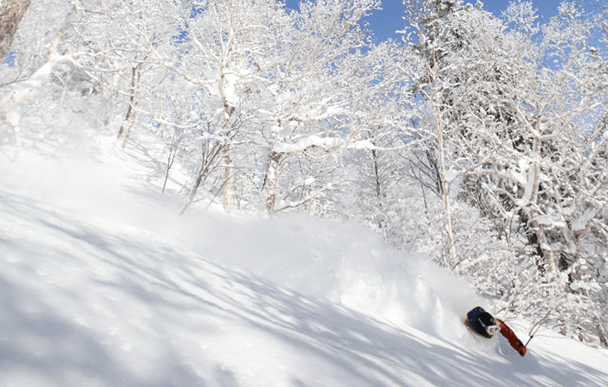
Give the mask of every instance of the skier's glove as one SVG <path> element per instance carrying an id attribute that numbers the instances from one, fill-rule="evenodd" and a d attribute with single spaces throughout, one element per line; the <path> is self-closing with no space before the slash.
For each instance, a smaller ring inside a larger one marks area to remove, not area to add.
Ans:
<path id="1" fill-rule="evenodd" d="M 519 341 L 515 344 L 517 352 L 523 357 L 526 354 L 527 350 L 526 348 L 521 341 Z"/>

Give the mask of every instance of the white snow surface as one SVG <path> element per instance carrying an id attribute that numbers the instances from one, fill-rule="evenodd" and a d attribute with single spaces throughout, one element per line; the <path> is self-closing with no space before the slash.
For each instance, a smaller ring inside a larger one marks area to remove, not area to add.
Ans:
<path id="1" fill-rule="evenodd" d="M 14 151 L 9 141 L 0 147 L 0 386 L 178 386 L 231 387 L 264 386 L 282 387 L 343 386 L 608 386 L 608 350 L 587 346 L 542 328 L 532 340 L 525 358 L 519 357 L 504 340 L 476 337 L 461 324 L 467 310 L 478 305 L 492 308 L 460 280 L 415 255 L 391 249 L 377 236 L 363 227 L 294 215 L 283 215 L 269 221 L 264 215 L 239 212 L 227 215 L 201 204 L 192 205 L 183 217 L 177 217 L 183 202 L 173 189 L 164 194 L 149 179 L 141 140 L 135 135 L 125 152 L 103 135 L 79 135 L 60 143 L 37 142 L 25 136 L 17 162 L 10 159 Z M 524 342 L 530 325 L 524 321 L 507 321 Z"/>

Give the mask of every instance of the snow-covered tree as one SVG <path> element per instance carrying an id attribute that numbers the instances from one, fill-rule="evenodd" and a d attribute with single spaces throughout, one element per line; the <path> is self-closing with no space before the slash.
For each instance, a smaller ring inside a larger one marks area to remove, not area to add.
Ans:
<path id="1" fill-rule="evenodd" d="M 60 103 L 68 92 L 78 91 L 84 94 L 101 96 L 105 103 L 104 120 L 108 125 L 111 117 L 119 113 L 114 109 L 124 103 L 126 107 L 123 121 L 133 121 L 135 108 L 142 96 L 150 94 L 150 88 L 154 88 L 165 75 L 154 72 L 153 81 L 142 79 L 152 73 L 153 64 L 145 59 L 150 57 L 145 48 L 151 44 L 159 45 L 165 36 L 164 31 L 171 26 L 157 20 L 163 15 L 161 2 L 154 10 L 147 9 L 144 2 L 125 2 L 110 0 L 78 0 L 70 2 L 51 0 L 33 1 L 23 20 L 14 45 L 14 68 L 18 70 L 18 77 L 5 86 L 0 101 L 0 122 L 7 121 L 13 126 L 17 136 L 20 110 L 19 106 L 46 87 L 50 90 L 62 89 Z M 128 127 L 134 126 L 129 122 Z M 46 110 L 54 108 L 50 106 Z"/>
<path id="2" fill-rule="evenodd" d="M 277 161 L 316 152 L 318 156 L 325 155 L 330 164 L 338 160 L 351 149 L 375 149 L 380 152 L 383 147 L 382 138 L 394 136 L 402 129 L 397 123 L 402 115 L 396 100 L 389 97 L 395 90 L 399 69 L 398 51 L 392 42 L 373 48 L 366 52 L 347 50 L 342 46 L 325 55 L 340 55 L 325 59 L 331 63 L 313 71 L 296 62 L 293 69 L 288 69 L 292 76 L 280 81 L 275 105 L 270 113 L 276 119 L 277 125 L 273 126 L 271 134 L 269 176 L 278 180 Z M 289 199 L 276 207 L 275 194 L 270 190 L 266 209 L 271 213 L 286 206 L 293 206 L 300 202 L 311 200 L 314 196 L 304 196 Z M 336 189 L 335 182 L 308 174 L 301 181 L 314 181 L 316 187 L 310 194 L 319 195 L 326 191 Z M 292 191 L 288 187 L 284 187 L 283 192 Z M 305 57 L 297 61 L 311 60 Z M 371 106 L 382 107 L 375 110 Z"/>
<path id="3" fill-rule="evenodd" d="M 15 48 L 15 66 L 21 67 L 17 75 L 17 79 L 4 85 L 0 99 L 0 125 L 7 123 L 12 127 L 18 149 L 20 144 L 19 135 L 20 114 L 15 108 L 36 93 L 49 81 L 56 64 L 65 61 L 71 60 L 71 56 L 66 56 L 58 50 L 60 44 L 72 22 L 71 17 L 76 11 L 77 3 L 73 5 L 57 4 L 56 8 L 41 18 L 38 25 L 33 25 L 33 20 L 41 11 L 38 2 L 30 7 L 30 11 L 19 25 L 24 36 L 19 36 L 13 47 Z M 48 29 L 42 33 L 43 27 Z M 29 34 L 33 39 L 28 39 Z M 22 53 L 20 47 L 24 48 Z"/>
<path id="4" fill-rule="evenodd" d="M 461 119 L 469 109 L 484 109 L 484 104 L 479 105 L 479 101 L 483 100 L 492 77 L 491 60 L 496 59 L 495 55 L 502 31 L 502 24 L 482 9 L 480 4 L 474 7 L 470 5 L 463 6 L 462 1 L 448 0 L 408 1 L 404 1 L 407 22 L 414 35 L 406 35 L 406 39 L 417 39 L 413 46 L 420 58 L 419 72 L 416 78 L 414 88 L 428 103 L 429 114 L 424 114 L 432 120 L 419 128 L 426 129 L 426 133 L 421 134 L 422 139 L 427 139 L 428 143 L 421 151 L 428 154 L 428 164 L 436 166 L 435 176 L 438 192 L 442 195 L 445 214 L 445 227 L 450 258 L 443 261 L 445 265 L 458 272 L 458 260 L 452 222 L 451 206 L 450 183 L 455 178 L 453 162 L 459 151 L 451 140 L 454 136 L 463 135 L 475 130 L 464 123 Z"/>
<path id="5" fill-rule="evenodd" d="M 375 48 L 368 52 L 360 51 L 369 44 L 368 37 L 361 24 L 361 18 L 379 6 L 379 2 L 374 0 L 361 0 L 348 3 L 336 1 L 301 2 L 299 12 L 292 13 L 293 21 L 291 29 L 283 32 L 277 46 L 278 55 L 267 71 L 269 75 L 266 80 L 267 100 L 262 112 L 271 126 L 266 138 L 269 148 L 266 182 L 267 193 L 266 210 L 271 214 L 278 210 L 298 206 L 334 189 L 331 182 L 312 175 L 305 175 L 295 181 L 295 185 L 280 187 L 281 177 L 281 165 L 287 165 L 286 159 L 309 155 L 313 157 L 328 157 L 332 151 L 340 155 L 348 147 L 354 147 L 363 129 L 358 126 L 356 116 L 373 96 L 389 90 L 394 74 L 395 49 L 389 44 Z M 288 192 L 301 192 L 293 197 Z M 277 205 L 278 198 L 283 202 Z"/>
<path id="6" fill-rule="evenodd" d="M 515 2 L 506 10 L 504 23 L 483 11 L 480 4 L 474 7 L 457 1 L 431 1 L 427 2 L 405 2 L 416 10 L 425 9 L 421 17 L 412 20 L 419 21 L 416 46 L 425 62 L 418 88 L 428 102 L 435 132 L 427 131 L 433 147 L 419 149 L 423 154 L 430 149 L 438 152 L 425 158 L 427 176 L 435 177 L 437 191 L 449 199 L 445 188 L 450 181 L 458 181 L 458 199 L 476 207 L 490 224 L 484 222 L 487 231 L 483 244 L 496 250 L 469 256 L 461 255 L 454 263 L 461 262 L 466 274 L 479 278 L 489 275 L 500 284 L 500 295 L 507 304 L 530 315 L 548 315 L 555 326 L 563 326 L 565 331 L 573 331 L 587 324 L 595 326 L 599 336 L 604 338 L 597 305 L 591 308 L 590 299 L 598 299 L 598 268 L 603 267 L 603 259 L 580 245 L 579 237 L 595 238 L 603 232 L 601 213 L 605 207 L 604 176 L 605 128 L 603 107 L 606 99 L 606 78 L 605 63 L 597 49 L 588 45 L 595 28 L 590 18 L 573 4 L 563 3 L 559 16 L 541 26 L 536 23 L 531 3 Z M 564 314 L 566 306 L 579 305 L 576 319 L 571 319 Z M 454 233 L 456 246 L 463 242 L 462 224 Z M 528 278 L 522 282 L 512 280 L 523 272 Z M 532 301 L 548 296 L 553 303 Z M 509 246 L 500 245 L 499 240 L 508 240 Z"/>
<path id="7" fill-rule="evenodd" d="M 192 18 L 184 18 L 192 11 L 184 9 L 183 37 L 176 46 L 181 53 L 179 65 L 159 57 L 166 66 L 201 89 L 201 99 L 198 108 L 208 129 L 204 140 L 206 144 L 214 144 L 223 157 L 207 159 L 216 163 L 222 160 L 226 173 L 222 182 L 225 208 L 229 208 L 233 179 L 252 183 L 265 192 L 264 206 L 269 214 L 285 209 L 310 206 L 337 190 L 336 177 L 327 176 L 326 172 L 341 167 L 338 161 L 347 149 L 374 146 L 363 134 L 367 129 L 377 124 L 360 118 L 370 101 L 392 91 L 399 72 L 398 50 L 392 42 L 363 51 L 370 43 L 361 19 L 380 4 L 375 0 L 360 0 L 348 3 L 331 0 L 301 3 L 299 11 L 289 11 L 275 1 L 232 1 L 223 2 L 195 2 Z M 203 162 L 198 169 L 191 195 L 191 201 L 205 173 L 213 169 Z"/>
<path id="8" fill-rule="evenodd" d="M 252 125 L 254 109 L 245 96 L 259 88 L 256 84 L 266 76 L 262 70 L 273 56 L 277 45 L 277 38 L 288 17 L 282 5 L 276 1 L 224 0 L 220 1 L 192 1 L 181 4 L 178 9 L 181 26 L 180 36 L 176 43 L 176 53 L 172 56 L 164 56 L 151 47 L 158 59 L 165 67 L 178 74 L 200 89 L 199 106 L 201 125 L 206 128 L 200 140 L 209 146 L 214 157 L 201 157 L 190 196 L 192 201 L 201 183 L 211 169 L 211 164 L 221 162 L 224 168 L 223 189 L 223 205 L 226 212 L 230 211 L 232 200 L 235 171 L 234 159 L 238 153 L 237 144 L 248 129 L 243 126 Z"/>

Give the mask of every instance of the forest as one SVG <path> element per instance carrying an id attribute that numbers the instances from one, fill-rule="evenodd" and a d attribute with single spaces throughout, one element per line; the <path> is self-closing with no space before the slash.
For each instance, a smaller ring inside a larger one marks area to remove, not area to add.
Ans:
<path id="1" fill-rule="evenodd" d="M 129 147 L 134 134 L 148 138 L 149 177 L 165 193 L 169 183 L 179 186 L 183 214 L 192 206 L 222 205 L 225 212 L 246 211 L 274 218 L 293 211 L 363 225 L 377 231 L 392 246 L 425 256 L 468 282 L 485 298 L 494 301 L 501 316 L 518 316 L 586 342 L 608 346 L 608 38 L 608 9 L 583 7 L 581 2 L 561 2 L 556 17 L 540 22 L 531 2 L 513 1 L 500 17 L 487 12 L 481 2 L 469 5 L 460 0 L 404 0 L 402 40 L 374 43 L 364 18 L 381 6 L 380 0 L 304 0 L 295 11 L 278 0 L 1 0 L 0 13 L 0 143 L 13 143 L 12 161 L 18 160 L 24 121 L 37 122 L 39 141 L 54 141 L 56 132 L 66 126 L 88 125 L 115 136 L 117 147 Z"/>

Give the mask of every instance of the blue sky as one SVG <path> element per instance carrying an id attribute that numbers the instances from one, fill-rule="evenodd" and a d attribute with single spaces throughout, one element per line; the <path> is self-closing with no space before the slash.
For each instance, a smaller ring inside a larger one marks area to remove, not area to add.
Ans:
<path id="1" fill-rule="evenodd" d="M 383 9 L 375 12 L 368 19 L 371 28 L 378 41 L 382 41 L 390 37 L 400 40 L 400 35 L 393 32 L 402 29 L 404 25 L 402 17 L 402 0 L 383 0 Z M 561 1 L 553 0 L 533 0 L 532 2 L 540 18 L 549 18 L 556 15 L 558 6 Z M 484 8 L 498 16 L 507 6 L 509 2 L 504 0 L 484 0 Z M 592 1 L 585 1 L 586 4 L 601 4 L 608 5 L 608 0 L 596 0 Z M 298 0 L 286 0 L 287 6 L 291 8 L 297 8 Z M 475 4 L 477 0 L 465 0 L 464 3 L 470 3 Z"/>

